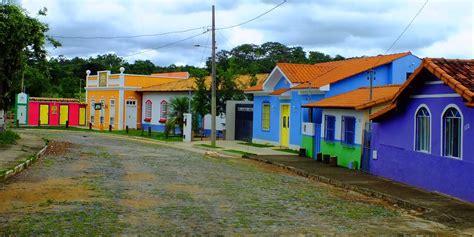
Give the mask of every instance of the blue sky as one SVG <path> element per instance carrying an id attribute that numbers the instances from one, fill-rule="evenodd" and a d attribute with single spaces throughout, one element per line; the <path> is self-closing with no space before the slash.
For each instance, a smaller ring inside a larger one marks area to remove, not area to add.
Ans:
<path id="1" fill-rule="evenodd" d="M 157 49 L 155 48 L 202 33 L 211 23 L 211 5 L 216 5 L 216 26 L 220 27 L 238 24 L 254 17 L 277 5 L 282 0 L 243 0 L 239 1 L 225 0 L 137 0 L 133 1 L 115 0 L 83 0 L 79 1 L 67 0 L 22 0 L 21 4 L 33 17 L 41 7 L 49 8 L 47 17 L 37 16 L 40 20 L 49 24 L 50 30 L 49 34 L 55 36 L 123 36 L 159 33 L 201 27 L 203 28 L 183 33 L 127 39 L 68 39 L 58 38 L 64 46 L 58 49 L 48 48 L 50 56 L 86 57 L 107 53 L 115 53 L 129 61 L 140 59 L 148 59 L 159 65 L 180 64 L 203 65 L 203 61 L 210 54 L 209 49 L 193 47 L 197 44 L 205 45 L 210 43 L 208 32 L 177 44 Z M 355 0 L 288 0 L 285 4 L 266 15 L 245 25 L 217 32 L 217 49 L 229 49 L 244 43 L 260 44 L 269 41 L 276 41 L 292 46 L 301 46 L 306 50 L 316 50 L 333 55 L 339 54 L 347 57 L 365 55 L 383 54 L 424 3 L 426 0 L 396 0 L 392 1 L 368 0 L 359 1 Z M 409 29 L 389 53 L 409 51 L 420 57 L 474 58 L 473 38 L 474 0 L 430 0 Z"/>

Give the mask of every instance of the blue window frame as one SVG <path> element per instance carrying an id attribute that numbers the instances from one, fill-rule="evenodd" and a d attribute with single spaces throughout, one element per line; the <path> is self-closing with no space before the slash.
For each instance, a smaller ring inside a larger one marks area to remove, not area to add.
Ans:
<path id="1" fill-rule="evenodd" d="M 355 143 L 355 127 L 356 117 L 344 116 L 342 117 L 341 126 L 341 139 L 342 143 L 349 145 L 354 145 Z"/>
<path id="2" fill-rule="evenodd" d="M 324 139 L 328 141 L 334 141 L 335 139 L 335 116 L 327 115 L 325 115 L 325 134 Z"/>

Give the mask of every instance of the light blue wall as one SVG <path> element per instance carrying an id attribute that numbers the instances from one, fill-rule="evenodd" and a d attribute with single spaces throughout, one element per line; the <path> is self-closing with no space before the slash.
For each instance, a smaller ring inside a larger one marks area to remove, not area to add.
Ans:
<path id="1" fill-rule="evenodd" d="M 351 91 L 364 86 L 369 86 L 369 82 L 367 79 L 367 72 L 363 72 L 330 85 L 330 91 L 323 94 L 309 94 L 298 95 L 297 91 L 291 91 L 291 100 L 280 100 L 279 96 L 266 96 L 254 95 L 254 113 L 253 138 L 256 139 L 270 141 L 278 143 L 280 135 L 280 117 L 280 103 L 290 103 L 290 145 L 301 146 L 301 123 L 308 120 L 308 115 L 302 110 L 301 106 L 307 103 L 318 101 L 322 99 Z M 396 83 L 401 85 L 406 79 L 406 73 L 414 71 L 421 61 L 420 59 L 412 55 L 408 55 L 389 64 L 383 65 L 375 68 L 375 79 L 372 85 L 377 86 Z M 270 122 L 270 130 L 266 131 L 262 130 L 261 122 L 262 116 L 262 102 L 270 102 L 271 111 Z M 275 86 L 274 90 L 290 87 L 283 76 L 282 76 Z M 313 118 L 315 123 L 321 123 L 321 109 L 315 109 Z"/>
<path id="2" fill-rule="evenodd" d="M 417 57 L 413 55 L 409 55 L 398 59 L 393 62 L 393 66 L 391 71 L 392 73 L 392 80 L 389 84 L 403 84 L 407 78 L 406 79 L 406 75 L 407 71 L 412 73 L 421 64 L 421 60 Z"/>
<path id="3" fill-rule="evenodd" d="M 284 79 L 286 78 L 282 76 L 276 85 L 275 84 L 274 90 L 282 89 L 285 88 L 289 88 L 290 85 L 289 84 L 288 80 Z"/>

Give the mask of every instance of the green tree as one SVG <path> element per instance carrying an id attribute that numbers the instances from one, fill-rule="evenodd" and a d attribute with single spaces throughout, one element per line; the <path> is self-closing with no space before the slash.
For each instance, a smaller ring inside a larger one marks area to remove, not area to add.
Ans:
<path id="1" fill-rule="evenodd" d="M 21 90 L 20 82 L 28 62 L 44 62 L 46 58 L 47 53 L 44 46 L 46 42 L 50 42 L 55 48 L 61 44 L 45 34 L 49 30 L 46 24 L 42 23 L 36 18 L 31 17 L 22 9 L 14 5 L 0 5 L 0 96 L 0 110 L 5 109 L 10 106 L 15 94 Z M 47 10 L 43 9 L 37 14 L 45 15 Z"/>
<path id="2" fill-rule="evenodd" d="M 195 81 L 195 85 L 192 102 L 192 109 L 194 114 L 193 127 L 196 127 L 195 131 L 204 128 L 198 128 L 197 123 L 198 117 L 203 121 L 205 114 L 210 113 L 211 102 L 211 94 L 210 87 L 206 84 L 206 80 L 207 72 L 202 70 L 195 70 L 197 69 L 191 71 L 191 75 L 193 76 Z"/>
<path id="3" fill-rule="evenodd" d="M 189 104 L 189 99 L 190 98 L 182 96 L 184 97 L 175 97 L 170 100 L 170 113 L 169 115 L 171 120 L 179 127 L 181 135 L 182 133 L 183 135 L 184 117 L 184 113 L 188 112 Z"/>

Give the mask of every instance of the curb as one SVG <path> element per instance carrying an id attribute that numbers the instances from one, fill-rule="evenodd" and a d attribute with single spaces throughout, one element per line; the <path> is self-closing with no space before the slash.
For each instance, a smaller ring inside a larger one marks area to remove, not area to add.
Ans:
<path id="1" fill-rule="evenodd" d="M 249 159 L 269 164 L 274 165 L 278 167 L 292 172 L 296 174 L 319 182 L 324 183 L 347 190 L 354 191 L 361 194 L 368 196 L 377 198 L 388 202 L 392 204 L 395 204 L 400 207 L 406 209 L 415 210 L 420 212 L 427 213 L 432 212 L 433 210 L 392 196 L 365 188 L 355 186 L 355 185 L 346 184 L 342 182 L 323 176 L 312 174 L 300 169 L 290 166 L 285 165 L 275 162 L 253 156 L 249 156 L 247 157 L 242 157 L 245 159 Z"/>
<path id="2" fill-rule="evenodd" d="M 4 174 L 0 175 L 0 181 L 5 181 L 11 177 L 21 172 L 27 168 L 28 167 L 35 163 L 38 159 L 42 157 L 46 151 L 48 145 L 45 145 L 43 148 L 34 155 L 31 156 L 26 159 L 26 160 L 12 168 L 8 169 Z"/>

